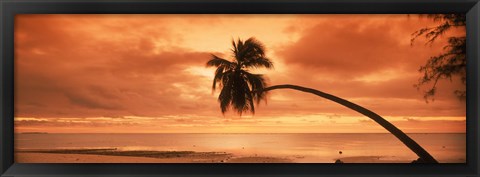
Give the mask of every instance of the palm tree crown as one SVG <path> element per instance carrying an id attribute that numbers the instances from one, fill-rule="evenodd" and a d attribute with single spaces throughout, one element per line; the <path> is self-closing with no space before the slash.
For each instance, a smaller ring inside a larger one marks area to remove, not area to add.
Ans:
<path id="1" fill-rule="evenodd" d="M 258 103 L 265 98 L 265 92 L 260 91 L 266 87 L 266 81 L 263 75 L 250 73 L 249 69 L 265 67 L 263 68 L 273 68 L 273 63 L 265 55 L 265 48 L 263 44 L 254 38 L 253 37 L 243 41 L 239 39 L 236 41 L 232 40 L 233 49 L 232 47 L 233 60 L 231 61 L 224 59 L 212 54 L 212 58 L 206 63 L 209 67 L 213 66 L 217 67 L 213 81 L 212 90 L 214 91 L 218 85 L 221 90 L 218 99 L 223 114 L 230 108 L 232 108 L 237 111 L 240 115 L 244 112 L 248 112 L 250 110 L 253 115 L 255 112 L 254 102 Z"/>

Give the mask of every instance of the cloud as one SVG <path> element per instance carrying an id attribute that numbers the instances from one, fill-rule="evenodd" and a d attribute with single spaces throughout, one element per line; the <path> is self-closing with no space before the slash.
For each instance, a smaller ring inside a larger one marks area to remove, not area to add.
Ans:
<path id="1" fill-rule="evenodd" d="M 367 18 L 363 17 L 338 17 L 318 22 L 310 28 L 305 30 L 299 40 L 292 44 L 286 46 L 277 53 L 284 59 L 287 64 L 297 64 L 309 69 L 314 69 L 317 73 L 326 74 L 335 77 L 344 77 L 353 78 L 387 70 L 405 67 L 412 65 L 417 67 L 424 63 L 425 59 L 434 54 L 438 54 L 442 43 L 437 43 L 429 48 L 422 45 L 413 47 L 410 44 L 411 33 L 419 29 L 424 25 L 418 21 L 428 22 L 428 19 L 422 20 L 416 20 L 394 16 L 375 16 Z"/>
<path id="2" fill-rule="evenodd" d="M 158 39 L 169 40 L 176 37 L 161 28 L 153 31 L 150 25 L 132 30 L 124 27 L 148 21 L 141 17 L 139 21 L 120 18 L 101 18 L 95 23 L 91 21 L 93 16 L 83 16 L 71 19 L 53 15 L 37 16 L 26 15 L 17 18 L 16 53 L 16 116 L 71 117 L 110 116 L 114 117 L 131 116 L 153 116 L 169 114 L 185 107 L 190 108 L 182 111 L 186 113 L 195 111 L 201 104 L 187 98 L 177 99 L 185 95 L 194 95 L 199 99 L 211 96 L 209 92 L 202 93 L 198 89 L 211 84 L 205 84 L 206 78 L 192 74 L 184 70 L 187 66 L 197 65 L 203 67 L 205 62 L 210 58 L 210 52 L 195 52 L 174 46 L 156 47 L 153 43 L 158 43 Z M 118 19 L 128 24 L 117 25 Z M 183 85 L 181 90 L 174 85 Z M 37 28 L 44 25 L 46 28 Z"/>
<path id="3" fill-rule="evenodd" d="M 428 18 L 407 17 L 400 15 L 371 15 L 365 16 L 333 15 L 321 18 L 300 20 L 299 24 L 310 27 L 303 30 L 295 28 L 295 24 L 287 30 L 301 31 L 299 39 L 295 42 L 279 47 L 276 53 L 282 60 L 287 68 L 284 73 L 274 74 L 270 77 L 272 85 L 288 83 L 304 86 L 320 90 L 354 102 L 380 113 L 388 115 L 446 115 L 465 115 L 465 103 L 460 100 L 452 93 L 456 90 L 464 90 L 465 86 L 454 77 L 453 82 L 446 80 L 439 81 L 436 101 L 426 104 L 423 98 L 423 91 L 428 89 L 428 85 L 418 90 L 413 87 L 421 76 L 418 70 L 429 58 L 442 52 L 446 38 L 440 38 L 432 45 L 423 45 L 424 39 L 420 38 L 412 46 L 410 40 L 413 32 L 423 27 L 437 25 Z M 281 94 L 283 101 L 303 105 L 300 109 L 309 107 L 312 112 L 316 106 L 318 111 L 326 111 L 324 107 L 338 113 L 339 109 L 322 102 L 322 106 L 314 105 L 312 99 L 319 99 L 314 96 L 307 94 L 299 94 L 282 90 L 283 94 L 278 91 L 271 91 L 272 98 Z M 462 34 L 462 30 L 459 30 L 458 34 Z M 284 109 L 288 109 L 285 102 Z"/>
<path id="4" fill-rule="evenodd" d="M 15 116 L 41 118 L 43 123 L 25 119 L 17 123 L 23 126 L 66 126 L 71 125 L 86 126 L 115 126 L 125 128 L 129 122 L 139 122 L 137 127 L 161 127 L 164 131 L 176 132 L 175 127 L 217 127 L 216 131 L 224 131 L 230 127 L 255 126 L 259 128 L 291 125 L 300 127 L 315 123 L 331 123 L 330 120 L 304 119 L 311 115 L 330 115 L 331 119 L 340 122 L 347 116 L 362 116 L 355 112 L 335 103 L 313 95 L 291 90 L 275 90 L 268 93 L 268 105 L 260 105 L 254 116 L 245 115 L 241 118 L 234 113 L 221 114 L 217 100 L 218 92 L 211 94 L 213 68 L 205 68 L 205 64 L 210 58 L 210 52 L 229 57 L 229 53 L 221 53 L 230 49 L 230 39 L 239 36 L 253 36 L 265 41 L 269 54 L 276 65 L 276 70 L 260 71 L 268 76 L 270 84 L 296 84 L 324 91 L 346 99 L 372 110 L 383 116 L 415 116 L 420 117 L 465 116 L 465 103 L 456 99 L 453 90 L 465 88 L 461 83 L 445 81 L 439 83 L 439 91 L 435 101 L 426 105 L 421 93 L 413 87 L 420 75 L 417 70 L 429 57 L 441 52 L 442 40 L 429 47 L 421 44 L 410 45 L 410 34 L 420 28 L 434 23 L 427 19 L 409 19 L 401 15 L 341 16 L 324 15 L 302 16 L 291 16 L 277 20 L 275 16 L 222 18 L 205 16 L 119 15 L 20 15 L 16 17 L 15 46 Z M 299 118 L 303 123 L 288 121 Z M 248 21 L 257 26 L 244 26 Z M 94 117 L 103 117 L 109 119 L 87 119 Z M 266 19 L 277 24 L 268 25 Z M 211 31 L 206 31 L 213 26 L 217 28 Z M 302 130 L 294 128 L 284 128 L 290 130 Z M 59 120 L 64 118 L 72 121 Z M 148 132 L 156 131 L 152 128 Z"/>
<path id="5" fill-rule="evenodd" d="M 98 98 L 91 95 L 83 94 L 69 93 L 65 93 L 65 95 L 69 100 L 72 104 L 80 106 L 91 109 L 99 109 L 116 110 L 124 108 L 120 105 L 113 103 L 105 103 L 101 102 Z"/>

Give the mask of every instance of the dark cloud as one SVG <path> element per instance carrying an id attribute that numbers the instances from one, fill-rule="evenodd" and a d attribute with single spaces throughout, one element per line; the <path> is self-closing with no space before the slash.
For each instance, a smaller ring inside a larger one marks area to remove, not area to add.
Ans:
<path id="1" fill-rule="evenodd" d="M 271 76 L 272 84 L 296 84 L 320 90 L 347 99 L 384 115 L 417 115 L 446 115 L 465 116 L 465 102 L 456 98 L 454 90 L 464 90 L 465 86 L 455 78 L 451 82 L 445 79 L 439 82 L 435 101 L 428 104 L 423 100 L 423 91 L 429 89 L 428 85 L 418 90 L 413 86 L 421 76 L 417 69 L 425 63 L 429 58 L 442 52 L 442 47 L 445 43 L 446 38 L 440 38 L 432 45 L 423 45 L 424 39 L 420 38 L 412 46 L 410 40 L 413 32 L 423 27 L 436 25 L 429 19 L 406 18 L 396 15 L 384 15 L 382 16 L 370 16 L 366 18 L 362 16 L 338 16 L 334 18 L 326 18 L 309 21 L 311 27 L 304 30 L 297 41 L 283 46 L 276 53 L 285 63 L 288 67 L 287 72 L 290 74 L 280 74 Z M 315 96 L 283 91 L 282 95 L 294 100 L 308 100 L 308 105 L 298 109 L 314 110 L 314 104 L 318 111 L 345 111 L 328 103 L 317 101 L 323 105 L 321 107 L 314 103 Z M 285 30 L 300 30 L 293 25 Z M 278 91 L 272 91 L 272 95 L 278 95 Z M 287 105 L 282 109 L 289 109 Z M 462 35 L 462 30 L 458 33 Z"/>
<path id="2" fill-rule="evenodd" d="M 94 23 L 88 20 L 94 17 L 79 17 L 67 20 L 61 16 L 28 16 L 17 17 L 16 26 L 16 58 L 15 62 L 16 72 L 15 76 L 16 84 L 16 116 L 63 117 L 78 117 L 101 116 L 121 117 L 129 115 L 142 116 L 156 116 L 175 113 L 183 105 L 192 107 L 192 103 L 187 99 L 178 99 L 183 92 L 174 85 L 180 83 L 184 85 L 186 89 L 199 87 L 199 77 L 191 74 L 184 70 L 188 66 L 202 66 L 210 58 L 210 54 L 206 52 L 195 52 L 173 46 L 165 46 L 165 48 L 156 48 L 154 43 L 173 38 L 169 33 L 161 28 L 154 30 L 147 26 L 132 30 L 123 27 L 128 24 L 118 24 L 101 18 Z M 123 22 L 135 25 L 138 21 L 118 18 Z M 87 27 L 92 31 L 84 30 L 79 22 L 91 23 Z M 186 113 L 195 111 L 194 108 L 181 111 Z M 193 108 L 201 107 L 194 103 Z M 209 95 L 210 91 L 203 94 Z"/>
<path id="3" fill-rule="evenodd" d="M 65 93 L 65 95 L 69 100 L 72 104 L 80 106 L 91 109 L 98 109 L 115 110 L 119 110 L 124 108 L 121 105 L 113 103 L 103 103 L 94 95 L 86 94 L 80 95 L 82 94 L 69 93 Z"/>
<path id="4" fill-rule="evenodd" d="M 409 43 L 412 33 L 423 26 L 416 20 L 409 20 L 405 18 L 392 17 L 384 19 L 380 20 L 373 18 L 361 19 L 365 17 L 349 18 L 335 18 L 318 22 L 311 28 L 303 32 L 299 40 L 292 44 L 285 47 L 277 53 L 284 58 L 287 64 L 298 64 L 305 68 L 311 69 L 318 73 L 339 78 L 345 77 L 352 78 L 385 70 L 394 69 L 413 65 L 418 67 L 423 63 L 428 56 L 439 53 L 440 45 L 435 44 L 431 50 L 422 45 L 413 47 Z"/>

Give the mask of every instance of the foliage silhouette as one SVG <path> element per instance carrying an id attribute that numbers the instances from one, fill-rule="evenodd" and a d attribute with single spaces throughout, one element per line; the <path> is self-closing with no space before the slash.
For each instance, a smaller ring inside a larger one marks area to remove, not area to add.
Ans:
<path id="1" fill-rule="evenodd" d="M 448 79 L 452 80 L 452 76 L 456 75 L 460 76 L 461 81 L 465 86 L 466 82 L 466 36 L 452 36 L 448 38 L 448 44 L 444 48 L 445 52 L 430 58 L 424 65 L 419 68 L 419 72 L 423 72 L 423 76 L 419 79 L 418 83 L 414 85 L 419 90 L 421 86 L 434 82 L 428 90 L 424 92 L 424 98 L 428 103 L 429 97 L 432 101 L 437 89 L 437 84 L 440 79 Z M 431 44 L 438 38 L 453 28 L 464 28 L 466 25 L 466 14 L 430 14 L 426 17 L 431 18 L 435 21 L 443 21 L 440 25 L 433 27 L 429 27 L 423 28 L 413 33 L 411 41 L 413 43 L 418 37 L 423 36 L 427 39 L 426 44 Z M 460 99 L 464 99 L 466 96 L 466 90 L 456 90 L 455 93 Z"/>
<path id="2" fill-rule="evenodd" d="M 263 68 L 273 68 L 273 63 L 265 55 L 265 46 L 253 37 L 243 41 L 238 38 L 237 42 L 232 41 L 233 49 L 232 47 L 233 60 L 231 61 L 219 57 L 215 55 L 207 62 L 207 67 L 216 67 L 212 88 L 213 92 L 218 86 L 221 90 L 218 99 L 220 103 L 220 107 L 223 114 L 230 109 L 235 110 L 239 114 L 250 111 L 253 115 L 255 112 L 255 101 L 258 105 L 261 100 L 266 100 L 265 93 L 277 89 L 291 89 L 313 94 L 335 102 L 360 113 L 370 118 L 379 124 L 391 133 L 415 153 L 420 157 L 415 162 L 428 163 L 438 163 L 430 154 L 417 143 L 403 132 L 392 124 L 377 114 L 365 108 L 346 100 L 324 92 L 309 88 L 289 84 L 270 86 L 268 87 L 264 76 L 259 74 L 251 74 L 248 69 Z"/>

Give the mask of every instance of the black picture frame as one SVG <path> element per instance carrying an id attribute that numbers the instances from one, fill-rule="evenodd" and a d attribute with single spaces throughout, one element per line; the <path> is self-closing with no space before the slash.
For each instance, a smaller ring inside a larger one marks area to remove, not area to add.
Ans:
<path id="1" fill-rule="evenodd" d="M 94 0 L 0 0 L 0 31 L 1 35 L 0 52 L 1 56 L 0 119 L 1 123 L 0 130 L 0 173 L 2 177 L 19 176 L 177 176 L 181 177 L 194 176 L 257 177 L 261 176 L 278 177 L 325 176 L 403 176 L 468 177 L 479 176 L 479 131 L 480 127 L 479 118 L 479 79 L 480 5 L 479 0 L 242 0 Z M 467 127 L 467 162 L 463 164 L 291 164 L 22 164 L 14 163 L 14 37 L 14 18 L 16 14 L 318 14 L 316 13 L 333 14 L 418 14 L 441 13 L 466 13 L 467 17 Z"/>

